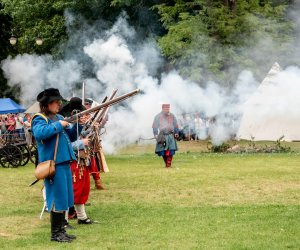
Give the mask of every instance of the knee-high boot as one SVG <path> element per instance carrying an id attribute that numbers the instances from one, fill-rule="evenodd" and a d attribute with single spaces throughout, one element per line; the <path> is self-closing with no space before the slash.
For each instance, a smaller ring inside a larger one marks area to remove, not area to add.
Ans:
<path id="1" fill-rule="evenodd" d="M 73 227 L 71 227 L 66 219 L 66 212 L 63 212 L 62 221 L 63 221 L 62 224 L 62 232 L 69 238 L 73 240 L 76 239 L 76 236 L 74 235 L 67 234 L 66 229 L 68 228 L 72 228 L 73 230 Z M 69 227 L 66 227 L 67 224 Z"/>
<path id="2" fill-rule="evenodd" d="M 71 242 L 72 240 L 71 238 L 67 237 L 63 231 L 63 224 L 64 214 L 62 213 L 58 213 L 51 211 L 50 217 L 51 227 L 51 241 L 64 242 Z"/>

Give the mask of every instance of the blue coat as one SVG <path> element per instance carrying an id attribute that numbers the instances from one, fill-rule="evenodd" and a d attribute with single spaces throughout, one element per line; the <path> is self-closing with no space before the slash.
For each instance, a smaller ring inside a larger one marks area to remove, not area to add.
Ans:
<path id="1" fill-rule="evenodd" d="M 76 125 L 63 128 L 59 121 L 53 121 L 48 118 L 47 120 L 43 117 L 37 114 L 32 121 L 32 131 L 37 143 L 39 161 L 41 162 L 49 160 L 53 160 L 56 140 L 56 135 L 59 134 L 59 141 L 55 168 L 56 168 L 55 176 L 51 179 L 45 179 L 46 197 L 47 205 L 49 211 L 53 209 L 56 211 L 65 211 L 74 204 L 74 199 L 70 166 L 70 161 L 75 160 L 75 155 L 71 145 L 71 140 L 76 140 L 77 136 L 77 127 Z M 63 120 L 63 116 L 57 115 L 57 120 Z M 83 127 L 79 126 L 80 130 Z"/>
<path id="2" fill-rule="evenodd" d="M 72 148 L 71 141 L 76 141 L 77 137 L 76 125 L 63 128 L 59 121 L 53 121 L 48 118 L 48 122 L 41 116 L 39 115 L 33 118 L 32 125 L 32 132 L 36 140 L 38 150 L 39 160 L 41 162 L 49 160 L 53 160 L 57 133 L 59 133 L 59 141 L 57 155 L 56 160 L 56 164 L 63 163 L 61 162 L 71 161 L 76 159 L 74 152 Z M 63 120 L 63 116 L 57 115 L 58 120 Z"/>

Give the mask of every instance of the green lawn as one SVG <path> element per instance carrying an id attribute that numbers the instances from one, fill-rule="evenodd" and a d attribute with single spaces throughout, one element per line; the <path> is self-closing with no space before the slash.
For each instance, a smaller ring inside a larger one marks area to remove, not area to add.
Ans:
<path id="1" fill-rule="evenodd" d="M 218 154 L 204 153 L 206 145 L 195 142 L 183 142 L 179 144 L 181 151 L 175 156 L 172 170 L 163 168 L 163 161 L 151 153 L 154 145 L 137 145 L 123 149 L 119 155 L 107 156 L 110 172 L 102 175 L 107 191 L 98 191 L 92 186 L 90 198 L 91 206 L 87 207 L 88 215 L 93 219 L 99 220 L 100 224 L 88 225 L 76 225 L 76 221 L 70 221 L 76 229 L 70 232 L 77 235 L 77 240 L 69 244 L 50 242 L 49 214 L 45 214 L 42 220 L 38 220 L 42 205 L 41 190 L 42 182 L 32 187 L 27 186 L 33 179 L 33 165 L 11 169 L 0 168 L 1 189 L 0 194 L 0 249 L 166 249 L 300 249 L 300 156 L 298 152 L 286 154 Z M 294 148 L 299 149 L 299 144 L 291 144 Z"/>

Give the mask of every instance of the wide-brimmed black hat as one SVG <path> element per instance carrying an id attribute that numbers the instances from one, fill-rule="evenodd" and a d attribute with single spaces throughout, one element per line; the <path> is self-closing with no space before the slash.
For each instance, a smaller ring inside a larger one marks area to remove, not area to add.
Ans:
<path id="1" fill-rule="evenodd" d="M 55 100 L 63 100 L 63 98 L 60 94 L 59 90 L 54 88 L 50 88 L 46 89 L 37 95 L 37 100 L 38 102 L 48 104 Z"/>
<path id="2" fill-rule="evenodd" d="M 82 99 L 78 97 L 72 97 L 69 102 L 68 104 L 64 105 L 60 112 L 62 115 L 66 116 L 70 116 L 74 110 L 78 111 L 82 111 L 87 109 L 82 105 Z"/>

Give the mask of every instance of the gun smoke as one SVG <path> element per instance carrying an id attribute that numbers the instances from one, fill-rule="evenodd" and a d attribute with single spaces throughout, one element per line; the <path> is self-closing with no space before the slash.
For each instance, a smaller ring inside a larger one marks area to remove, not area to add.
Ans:
<path id="1" fill-rule="evenodd" d="M 135 142 L 142 138 L 152 138 L 152 124 L 154 116 L 161 111 L 161 103 L 171 103 L 171 111 L 179 118 L 179 114 L 188 113 L 200 113 L 216 120 L 210 131 L 213 143 L 219 144 L 227 140 L 233 135 L 237 133 L 239 118 L 242 113 L 242 105 L 256 90 L 259 83 L 250 71 L 245 70 L 240 73 L 234 87 L 230 90 L 214 82 L 207 82 L 203 88 L 198 84 L 182 78 L 176 71 L 158 73 L 163 61 L 161 54 L 152 38 L 145 41 L 138 41 L 137 36 L 133 28 L 128 25 L 126 18 L 123 14 L 110 29 L 97 31 L 102 35 L 87 39 L 85 44 L 73 54 L 69 53 L 64 60 L 56 60 L 50 55 L 41 56 L 24 54 L 13 58 L 8 58 L 2 62 L 2 68 L 10 86 L 20 85 L 22 103 L 28 107 L 34 102 L 37 94 L 43 89 L 49 87 L 59 88 L 62 94 L 66 97 L 74 95 L 81 97 L 80 82 L 85 81 L 87 95 L 100 103 L 105 95 L 110 95 L 112 89 L 117 88 L 119 96 L 136 88 L 141 88 L 142 93 L 126 101 L 111 108 L 105 134 L 103 136 L 103 144 L 105 152 L 114 153 L 115 149 Z M 288 107 L 284 112 L 300 117 L 299 107 L 289 105 L 290 101 L 294 105 L 293 100 L 298 100 L 300 91 L 300 69 L 295 66 L 284 71 L 279 77 L 281 84 L 275 87 L 278 95 L 276 107 Z M 84 73 L 85 69 L 83 58 L 88 61 L 93 76 L 86 77 Z M 293 80 L 288 86 L 293 85 L 293 91 L 289 91 L 287 96 L 283 96 L 291 75 Z M 268 110 L 263 110 L 263 116 L 267 116 L 269 112 L 283 112 L 270 106 Z M 81 30 L 76 36 L 84 36 Z M 257 110 L 258 115 L 261 110 Z"/>

